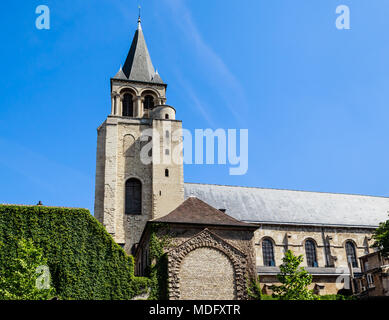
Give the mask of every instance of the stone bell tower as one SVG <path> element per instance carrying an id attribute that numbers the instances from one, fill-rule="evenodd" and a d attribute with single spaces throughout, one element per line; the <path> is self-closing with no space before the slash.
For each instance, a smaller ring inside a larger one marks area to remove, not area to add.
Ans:
<path id="1" fill-rule="evenodd" d="M 181 204 L 184 200 L 182 145 L 182 122 L 175 119 L 175 109 L 166 104 L 166 90 L 167 86 L 154 68 L 147 48 L 139 18 L 137 28 L 127 57 L 123 66 L 111 80 L 111 112 L 98 129 L 96 169 L 95 204 L 94 216 L 102 223 L 118 244 L 122 245 L 128 253 L 132 252 L 134 245 L 138 243 L 147 221 L 164 216 Z"/>

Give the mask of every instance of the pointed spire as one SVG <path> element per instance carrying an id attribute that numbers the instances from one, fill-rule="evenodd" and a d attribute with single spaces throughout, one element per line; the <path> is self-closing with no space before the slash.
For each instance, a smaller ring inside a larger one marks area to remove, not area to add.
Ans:
<path id="1" fill-rule="evenodd" d="M 123 79 L 123 76 L 129 80 L 159 83 L 163 83 L 163 82 L 159 75 L 155 71 L 149 53 L 144 37 L 141 25 L 140 13 L 139 12 L 138 22 L 138 26 L 133 39 L 128 55 L 121 71 L 118 72 L 115 78 Z"/>

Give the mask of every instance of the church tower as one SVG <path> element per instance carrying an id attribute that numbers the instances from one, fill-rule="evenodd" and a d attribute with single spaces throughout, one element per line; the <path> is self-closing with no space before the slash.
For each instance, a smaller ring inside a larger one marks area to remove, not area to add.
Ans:
<path id="1" fill-rule="evenodd" d="M 111 111 L 107 118 L 98 129 L 96 165 L 95 205 L 94 215 L 102 223 L 118 244 L 122 245 L 129 254 L 134 247 L 138 243 L 147 221 L 164 216 L 181 204 L 184 200 L 182 145 L 182 122 L 175 119 L 175 108 L 166 104 L 166 85 L 154 68 L 147 48 L 139 18 L 137 28 L 128 54 L 123 66 L 111 80 Z"/>

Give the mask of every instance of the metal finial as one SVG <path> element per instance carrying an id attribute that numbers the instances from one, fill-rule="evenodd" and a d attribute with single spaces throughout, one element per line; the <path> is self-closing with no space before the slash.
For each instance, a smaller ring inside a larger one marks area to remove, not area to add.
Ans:
<path id="1" fill-rule="evenodd" d="M 141 8 L 140 4 L 138 7 L 139 9 L 138 24 L 138 30 L 142 30 L 141 25 L 141 18 L 140 14 L 142 14 L 140 12 Z"/>

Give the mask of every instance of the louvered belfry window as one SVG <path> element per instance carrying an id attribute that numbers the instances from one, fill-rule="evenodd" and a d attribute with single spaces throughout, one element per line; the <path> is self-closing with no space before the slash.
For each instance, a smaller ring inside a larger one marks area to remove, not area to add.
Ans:
<path id="1" fill-rule="evenodd" d="M 264 239 L 262 242 L 262 246 L 263 256 L 264 266 L 275 266 L 274 255 L 273 245 L 272 241 L 268 239 Z"/>
<path id="2" fill-rule="evenodd" d="M 307 265 L 309 267 L 316 267 L 318 266 L 317 259 L 315 243 L 311 240 L 307 240 L 305 243 L 305 249 L 306 253 Z"/>
<path id="3" fill-rule="evenodd" d="M 154 100 L 153 96 L 149 95 L 146 95 L 144 99 L 144 108 L 145 110 L 149 110 L 153 109 L 154 105 Z"/>
<path id="4" fill-rule="evenodd" d="M 355 246 L 353 242 L 349 241 L 347 241 L 345 246 L 346 248 L 347 261 L 349 262 L 349 259 L 351 259 L 351 263 L 353 268 L 357 268 L 358 266 L 358 262 L 357 262 Z"/>
<path id="5" fill-rule="evenodd" d="M 138 179 L 132 178 L 126 181 L 125 190 L 125 213 L 127 214 L 136 215 L 140 215 L 142 212 L 142 185 L 141 183 Z"/>

